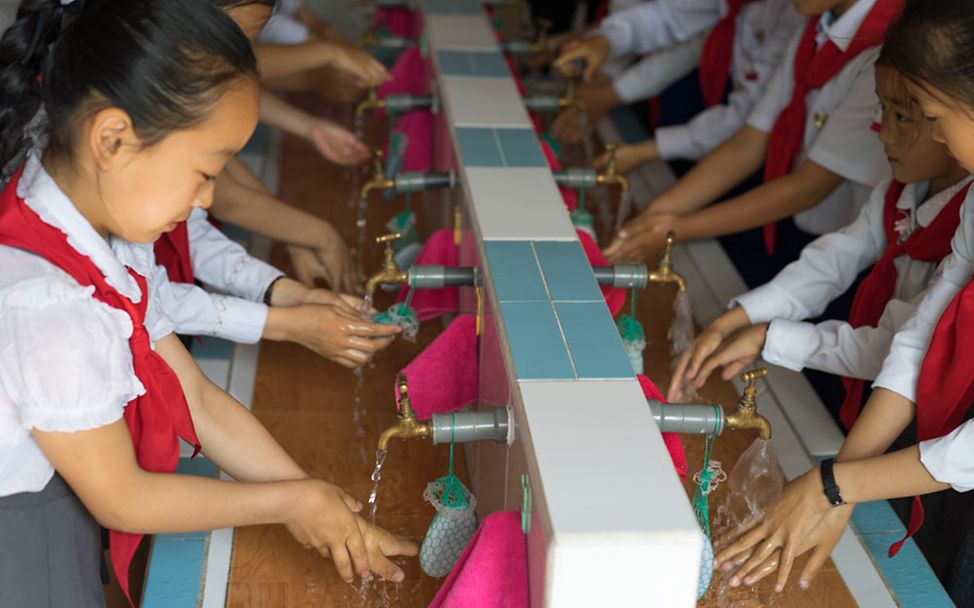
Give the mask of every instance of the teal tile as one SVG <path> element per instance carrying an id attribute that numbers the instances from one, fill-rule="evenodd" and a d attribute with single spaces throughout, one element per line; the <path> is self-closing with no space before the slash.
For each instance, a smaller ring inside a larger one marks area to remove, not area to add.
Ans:
<path id="1" fill-rule="evenodd" d="M 501 167 L 505 166 L 503 157 L 501 152 L 493 129 L 473 127 L 459 127 L 455 130 L 459 151 L 465 165 L 472 167 Z"/>
<path id="2" fill-rule="evenodd" d="M 506 335 L 512 354 L 518 379 L 523 380 L 569 380 L 575 378 L 571 363 L 550 302 L 507 302 L 500 304 Z"/>
<path id="3" fill-rule="evenodd" d="M 205 336 L 194 339 L 191 345 L 191 353 L 195 358 L 204 359 L 220 359 L 229 360 L 232 356 L 234 344 L 226 340 L 214 337 Z"/>
<path id="4" fill-rule="evenodd" d="M 448 76 L 472 76 L 475 72 L 475 67 L 470 53 L 450 51 L 437 51 L 436 53 L 438 66 L 441 74 Z"/>
<path id="5" fill-rule="evenodd" d="M 891 533 L 859 534 L 876 565 L 880 570 L 888 585 L 893 592 L 900 606 L 924 608 L 952 608 L 954 605 L 913 540 L 908 540 L 894 558 L 888 558 L 888 546 L 902 538 L 903 532 Z"/>
<path id="6" fill-rule="evenodd" d="M 511 73 L 509 67 L 501 54 L 496 52 L 472 52 L 468 54 L 474 66 L 474 74 L 481 77 L 500 78 L 511 78 Z"/>
<path id="7" fill-rule="evenodd" d="M 548 297 L 531 243 L 527 241 L 486 241 L 484 245 L 495 293 L 499 302 L 514 301 L 548 301 Z"/>
<path id="8" fill-rule="evenodd" d="M 858 504 L 853 512 L 852 521 L 854 527 L 859 534 L 878 533 L 885 533 L 902 534 L 906 532 L 902 523 L 888 502 L 884 500 Z"/>
<path id="9" fill-rule="evenodd" d="M 588 261 L 579 243 L 568 241 L 535 241 L 533 245 L 552 301 L 577 301 L 602 302 L 603 298 Z"/>
<path id="10" fill-rule="evenodd" d="M 423 7 L 425 13 L 435 15 L 440 14 L 469 15 L 484 14 L 483 8 L 479 2 L 468 0 L 424 0 Z"/>
<path id="11" fill-rule="evenodd" d="M 206 540 L 161 540 L 157 538 L 153 543 L 148 568 L 142 604 L 142 608 L 164 608 L 197 606 L 201 589 L 203 564 L 206 545 Z"/>
<path id="12" fill-rule="evenodd" d="M 554 304 L 558 317 L 574 366 L 578 379 L 632 378 L 634 374 L 630 363 L 624 351 L 621 339 L 607 307 L 604 301 L 579 303 L 559 302 Z"/>
<path id="13" fill-rule="evenodd" d="M 530 129 L 498 128 L 496 132 L 506 166 L 511 167 L 524 167 L 547 168 L 547 164 L 534 131 Z"/>

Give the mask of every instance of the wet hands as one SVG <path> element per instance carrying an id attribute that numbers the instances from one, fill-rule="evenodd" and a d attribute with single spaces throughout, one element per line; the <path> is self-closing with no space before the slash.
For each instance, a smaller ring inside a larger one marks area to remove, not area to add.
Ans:
<path id="1" fill-rule="evenodd" d="M 357 166 L 369 160 L 370 152 L 367 146 L 350 131 L 328 120 L 318 118 L 314 118 L 309 122 L 307 137 L 325 159 L 342 166 Z"/>
<path id="2" fill-rule="evenodd" d="M 585 118 L 577 107 L 568 107 L 557 115 L 551 125 L 551 133 L 557 140 L 572 143 L 577 143 L 591 134 L 599 120 L 613 108 L 621 102 L 610 81 L 604 80 L 598 82 L 587 82 L 578 86 L 576 94 L 578 99 L 586 105 Z"/>
<path id="3" fill-rule="evenodd" d="M 829 556 L 842 534 L 852 514 L 853 505 L 831 506 L 824 495 L 819 470 L 814 469 L 785 486 L 782 496 L 768 508 L 763 518 L 754 520 L 720 538 L 715 545 L 716 554 L 715 567 L 726 571 L 735 570 L 730 582 L 731 586 L 756 583 L 776 570 L 778 573 L 775 588 L 778 592 L 783 590 L 793 567 L 795 559 L 808 552 L 812 552 L 802 571 L 799 584 L 803 589 L 807 588 Z"/>
<path id="4" fill-rule="evenodd" d="M 287 248 L 295 274 L 300 282 L 308 286 L 314 286 L 316 279 L 321 279 L 334 289 L 351 293 L 358 293 L 362 291 L 360 278 L 356 272 L 350 252 L 336 231 L 329 225 L 329 233 L 334 232 L 333 238 L 326 237 L 323 244 L 317 248 L 291 246 Z"/>
<path id="5" fill-rule="evenodd" d="M 400 334 L 402 330 L 399 326 L 378 324 L 362 319 L 360 311 L 352 311 L 349 305 L 336 305 L 305 304 L 288 309 L 291 319 L 287 331 L 287 337 L 292 341 L 299 343 L 320 355 L 348 368 L 353 369 L 365 363 L 376 353 L 388 346 L 396 335 Z"/>
<path id="6" fill-rule="evenodd" d="M 689 349 L 680 355 L 671 382 L 668 393 L 668 401 L 681 401 L 686 388 L 691 387 L 697 390 L 703 387 L 712 372 L 718 367 L 724 368 L 721 375 L 723 380 L 728 381 L 754 362 L 760 355 L 764 348 L 768 327 L 768 323 L 759 323 L 729 330 L 726 328 L 710 326 L 697 337 Z"/>
<path id="7" fill-rule="evenodd" d="M 358 86 L 362 88 L 375 87 L 390 79 L 390 74 L 384 66 L 367 52 L 350 46 L 341 46 L 335 56 L 333 66 L 354 76 Z"/>
<path id="8" fill-rule="evenodd" d="M 671 230 L 680 235 L 679 221 L 680 215 L 666 213 L 652 214 L 645 212 L 626 224 L 619 232 L 616 237 L 604 251 L 605 256 L 610 264 L 625 262 L 640 262 L 652 258 L 664 248 L 667 235 Z"/>
<path id="9" fill-rule="evenodd" d="M 562 48 L 559 56 L 553 63 L 553 67 L 558 70 L 562 70 L 568 68 L 572 62 L 581 60 L 586 64 L 583 72 L 583 78 L 586 82 L 591 80 L 595 74 L 607 59 L 611 51 L 610 41 L 603 35 L 595 35 L 583 39 L 566 42 Z"/>
<path id="10" fill-rule="evenodd" d="M 341 577 L 347 582 L 351 582 L 355 574 L 366 579 L 374 572 L 386 580 L 401 582 L 405 574 L 386 556 L 405 555 L 409 556 L 418 554 L 416 546 L 368 524 L 358 513 L 363 509 L 363 504 L 336 486 L 317 480 L 307 480 L 295 483 L 302 483 L 300 497 L 292 504 L 289 516 L 284 523 L 296 540 L 304 547 L 318 551 L 322 556 L 331 558 Z"/>

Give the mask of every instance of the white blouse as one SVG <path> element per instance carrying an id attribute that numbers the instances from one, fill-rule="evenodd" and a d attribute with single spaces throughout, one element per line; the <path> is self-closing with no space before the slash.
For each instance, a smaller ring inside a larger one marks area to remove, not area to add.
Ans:
<path id="1" fill-rule="evenodd" d="M 886 159 L 880 139 L 868 129 L 874 120 L 878 100 L 875 95 L 874 64 L 880 49 L 875 47 L 864 51 L 848 62 L 830 81 L 806 95 L 807 111 L 802 149 L 795 161 L 794 168 L 808 159 L 845 179 L 840 186 L 816 205 L 795 215 L 794 220 L 799 228 L 809 233 L 821 235 L 836 230 L 850 223 L 867 200 L 870 192 L 880 181 L 886 166 Z M 763 132 L 770 133 L 779 114 L 790 102 L 794 87 L 794 60 L 802 35 L 800 29 L 795 35 L 782 62 L 748 119 L 747 124 Z M 829 40 L 843 51 L 847 48 L 876 0 L 859 0 L 836 20 L 826 13 L 819 22 L 816 41 L 819 46 Z"/>
<path id="2" fill-rule="evenodd" d="M 194 209 L 187 223 L 193 272 L 196 278 L 220 293 L 211 293 L 197 286 L 170 282 L 164 268 L 158 266 L 156 273 L 159 296 L 164 310 L 173 323 L 177 332 L 182 334 L 213 336 L 240 343 L 257 343 L 262 337 L 269 309 L 261 302 L 269 285 L 284 273 L 247 253 L 243 247 L 230 239 L 210 223 L 206 212 L 201 209 Z"/>
<path id="3" fill-rule="evenodd" d="M 858 275 L 877 261 L 885 250 L 887 242 L 883 219 L 886 192 L 892 179 L 888 175 L 873 192 L 869 201 L 854 222 L 838 231 L 818 238 L 803 250 L 799 259 L 782 270 L 772 281 L 736 298 L 734 303 L 742 305 L 752 323 L 771 322 L 762 356 L 766 361 L 797 371 L 807 367 L 841 375 L 871 380 L 876 377 L 895 333 L 908 319 L 932 278 L 938 265 L 902 256 L 895 261 L 897 280 L 892 299 L 885 308 L 877 327 L 852 328 L 845 320 L 831 320 L 816 324 L 803 322 L 822 313 L 830 301 L 842 294 L 852 285 Z M 928 226 L 959 191 L 971 181 L 969 177 L 924 201 L 926 190 L 913 183 L 905 186 L 896 205 L 908 219 L 905 236 L 916 228 Z"/>
<path id="4" fill-rule="evenodd" d="M 31 435 L 32 429 L 55 432 L 71 432 L 101 427 L 120 419 L 128 402 L 146 391 L 134 373 L 128 340 L 133 328 L 128 314 L 92 298 L 94 287 L 82 287 L 64 271 L 36 255 L 8 246 L 0 246 L 0 365 L 0 496 L 42 490 L 55 471 Z M 44 169 L 36 153 L 31 153 L 18 186 L 18 194 L 46 223 L 64 232 L 73 248 L 90 259 L 102 271 L 108 283 L 133 302 L 139 302 L 142 296 L 126 265 L 147 278 L 149 295 L 145 325 L 153 342 L 172 332 L 172 324 L 162 311 L 154 279 L 155 260 L 152 245 L 135 244 L 115 238 L 103 239 L 87 222 Z"/>

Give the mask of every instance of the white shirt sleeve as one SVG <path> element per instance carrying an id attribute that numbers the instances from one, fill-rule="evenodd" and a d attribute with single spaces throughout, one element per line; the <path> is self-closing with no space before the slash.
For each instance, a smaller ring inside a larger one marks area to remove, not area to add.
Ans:
<path id="1" fill-rule="evenodd" d="M 641 58 L 621 74 L 613 79 L 613 87 L 622 101 L 628 104 L 654 97 L 695 69 L 699 63 L 704 36 L 698 35 L 686 41 L 677 43 L 671 46 Z"/>
<path id="2" fill-rule="evenodd" d="M 278 11 L 269 20 L 258 36 L 258 42 L 266 44 L 289 45 L 300 44 L 308 41 L 310 37 L 310 30 L 306 24 L 282 11 Z"/>
<path id="3" fill-rule="evenodd" d="M 610 41 L 612 57 L 624 54 L 647 54 L 687 40 L 712 28 L 722 16 L 722 0 L 656 0 L 646 2 L 606 17 L 595 33 L 604 35 Z"/>
<path id="4" fill-rule="evenodd" d="M 770 282 L 735 298 L 730 305 L 741 305 L 751 322 L 758 323 L 779 319 L 799 321 L 818 316 L 832 300 L 846 291 L 854 282 L 857 276 L 879 258 L 887 244 L 882 222 L 882 216 L 886 190 L 891 178 L 887 178 L 874 189 L 868 203 L 853 222 L 839 231 L 821 236 L 804 248 L 798 260 L 788 265 Z"/>
<path id="5" fill-rule="evenodd" d="M 831 114 L 809 151 L 808 159 L 850 181 L 871 187 L 877 183 L 888 166 L 881 141 L 869 128 L 875 117 L 878 100 L 875 93 L 874 63 L 869 60 L 858 73 L 849 91 L 841 103 Z M 868 50 L 863 53 L 874 54 L 878 51 Z"/>
<path id="6" fill-rule="evenodd" d="M 793 64 L 803 32 L 800 28 L 793 36 L 779 64 L 762 95 L 755 105 L 747 119 L 747 124 L 756 129 L 766 133 L 771 132 L 779 114 L 787 106 L 790 101 L 793 89 Z"/>
<path id="7" fill-rule="evenodd" d="M 201 281 L 216 290 L 254 302 L 262 301 L 266 290 L 274 280 L 285 275 L 281 271 L 252 256 L 239 244 L 233 241 L 210 223 L 206 212 L 201 209 L 194 209 L 187 224 L 194 275 Z"/>
<path id="8" fill-rule="evenodd" d="M 933 478 L 940 482 L 950 484 L 957 492 L 965 492 L 974 489 L 974 459 L 970 458 L 974 450 L 974 420 L 969 420 L 948 435 L 919 443 L 920 458 L 921 462 Z"/>
<path id="9" fill-rule="evenodd" d="M 942 271 L 934 279 L 914 314 L 894 337 L 888 354 L 873 387 L 880 387 L 893 391 L 915 403 L 917 383 L 920 369 L 935 327 L 944 311 L 957 294 L 971 279 L 974 269 L 974 190 L 968 196 L 961 208 L 961 222 L 952 240 L 952 252 L 942 264 Z"/>
<path id="10" fill-rule="evenodd" d="M 915 310 L 915 304 L 892 299 L 887 305 L 876 327 L 866 326 L 855 328 L 845 321 L 831 320 L 816 324 L 778 319 L 772 321 L 769 327 L 762 356 L 767 362 L 795 371 L 809 368 L 833 374 L 872 381 L 879 373 L 883 359 L 888 352 L 894 335 Z"/>
<path id="11" fill-rule="evenodd" d="M 195 285 L 170 282 L 163 267 L 159 265 L 156 270 L 160 303 L 179 334 L 213 336 L 239 343 L 255 343 L 260 340 L 266 323 L 268 309 L 266 305 L 252 302 L 235 297 L 210 293 Z"/>
<path id="12" fill-rule="evenodd" d="M 661 159 L 666 160 L 678 159 L 699 160 L 728 139 L 743 126 L 746 116 L 739 113 L 736 107 L 729 105 L 715 105 L 703 111 L 685 124 L 658 128 L 655 135 Z"/>
<path id="13" fill-rule="evenodd" d="M 23 428 L 55 432 L 71 432 L 102 427 L 121 418 L 126 404 L 146 391 L 135 375 L 128 341 L 132 331 L 131 318 L 123 311 L 115 309 L 92 298 L 93 287 L 83 288 L 67 278 L 43 278 L 21 283 L 3 295 L 0 301 L 0 392 L 16 409 Z"/>

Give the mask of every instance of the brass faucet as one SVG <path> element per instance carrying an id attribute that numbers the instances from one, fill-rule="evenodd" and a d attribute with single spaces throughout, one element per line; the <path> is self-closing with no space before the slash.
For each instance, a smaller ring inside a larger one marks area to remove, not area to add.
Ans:
<path id="1" fill-rule="evenodd" d="M 355 47 L 360 49 L 376 47 L 379 43 L 379 39 L 374 29 L 370 28 L 354 43 Z"/>
<path id="2" fill-rule="evenodd" d="M 399 405 L 398 421 L 396 425 L 385 430 L 381 435 L 378 441 L 378 451 L 383 452 L 388 450 L 389 441 L 395 437 L 403 440 L 415 439 L 432 438 L 432 422 L 421 422 L 417 420 L 415 413 L 411 406 L 411 402 L 408 394 L 407 377 L 403 374 L 398 375 L 397 390 Z"/>
<path id="3" fill-rule="evenodd" d="M 584 101 L 578 97 L 576 81 L 580 74 L 580 70 L 572 65 L 561 67 L 560 72 L 566 83 L 566 87 L 564 95 L 557 100 L 557 107 L 561 110 L 574 107 L 580 112 L 587 113 L 587 107 Z"/>
<path id="4" fill-rule="evenodd" d="M 387 177 L 384 172 L 384 167 L 382 162 L 383 154 L 381 148 L 374 151 L 373 160 L 373 175 L 371 179 L 362 186 L 360 193 L 361 200 L 365 200 L 373 190 L 380 191 L 389 190 L 395 188 L 395 180 Z"/>
<path id="5" fill-rule="evenodd" d="M 608 154 L 608 160 L 604 171 L 597 174 L 596 179 L 597 183 L 603 185 L 618 185 L 623 193 L 629 192 L 629 183 L 627 178 L 616 171 L 616 155 L 619 145 L 614 143 L 606 145 L 606 150 Z"/>
<path id="6" fill-rule="evenodd" d="M 760 368 L 743 373 L 741 377 L 742 381 L 746 383 L 745 389 L 737 403 L 736 411 L 726 416 L 726 425 L 733 429 L 757 429 L 761 438 L 767 440 L 772 437 L 772 430 L 770 422 L 757 412 L 756 393 L 757 395 L 756 384 L 757 380 L 766 376 L 768 371 L 764 368 Z"/>
<path id="7" fill-rule="evenodd" d="M 379 272 L 370 277 L 366 285 L 366 297 L 369 298 L 374 295 L 377 286 L 381 284 L 404 284 L 408 279 L 408 274 L 400 269 L 393 253 L 392 242 L 402 236 L 399 232 L 376 237 L 376 242 L 381 244 L 384 243 L 386 247 L 384 254 L 384 258 L 383 265 Z"/>
<path id="8" fill-rule="evenodd" d="M 684 277 L 672 269 L 672 249 L 675 239 L 675 233 L 671 231 L 667 234 L 665 247 L 659 257 L 659 263 L 657 269 L 649 273 L 648 281 L 656 283 L 675 283 L 681 293 L 686 292 L 686 281 Z"/>
<path id="9" fill-rule="evenodd" d="M 538 35 L 531 47 L 531 53 L 548 55 L 550 53 L 549 44 L 550 44 L 549 31 L 553 24 L 551 20 L 544 18 L 538 18 L 536 22 L 538 29 Z"/>
<path id="10" fill-rule="evenodd" d="M 378 96 L 377 87 L 370 87 L 367 94 L 366 98 L 360 102 L 356 107 L 355 114 L 356 118 L 361 117 L 366 111 L 371 110 L 384 109 L 386 106 L 386 101 Z"/>

